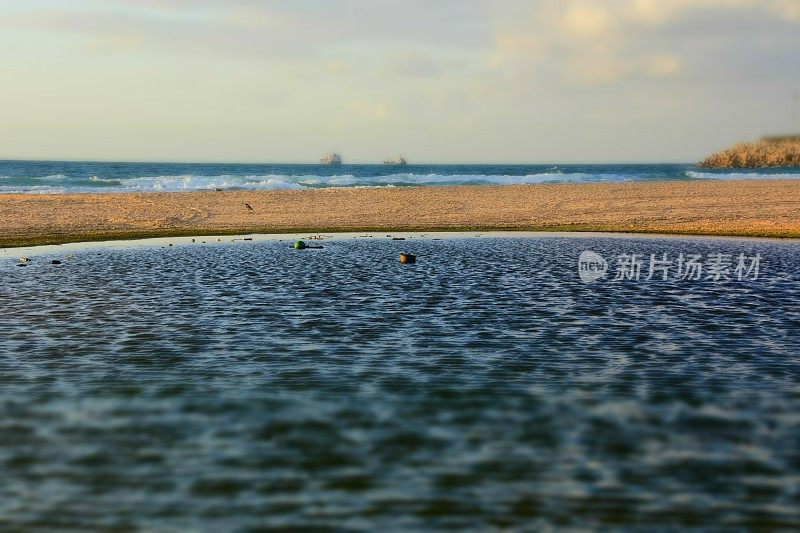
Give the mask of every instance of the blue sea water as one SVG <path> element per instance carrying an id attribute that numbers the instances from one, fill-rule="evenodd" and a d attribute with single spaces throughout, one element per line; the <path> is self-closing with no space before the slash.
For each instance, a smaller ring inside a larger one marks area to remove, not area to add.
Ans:
<path id="1" fill-rule="evenodd" d="M 250 531 L 266 528 L 373 530 L 484 529 L 796 529 L 800 521 L 800 244 L 788 241 L 536 237 L 390 241 L 364 238 L 322 242 L 323 249 L 294 251 L 288 242 L 232 242 L 121 249 L 90 249 L 33 256 L 25 268 L 6 257 L 0 267 L 0 530 L 57 529 Z M 722 283 L 668 279 L 580 282 L 576 259 L 587 248 L 608 258 L 624 254 L 742 254 L 762 257 L 759 279 Z M 402 250 L 418 254 L 416 265 L 401 265 L 396 258 Z"/>
<path id="2" fill-rule="evenodd" d="M 800 179 L 800 168 L 782 168 L 729 171 L 712 171 L 685 164 L 613 165 L 355 165 L 330 166 L 295 164 L 223 164 L 167 163 L 64 162 L 0 161 L 0 193 L 128 192 L 205 190 L 214 189 L 296 189 L 328 187 L 436 185 L 553 183 L 564 182 L 600 182 L 718 179 Z"/>

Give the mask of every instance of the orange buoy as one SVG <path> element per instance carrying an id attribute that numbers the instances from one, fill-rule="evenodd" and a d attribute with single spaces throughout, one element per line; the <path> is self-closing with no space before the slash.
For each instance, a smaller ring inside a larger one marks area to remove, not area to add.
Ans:
<path id="1" fill-rule="evenodd" d="M 416 262 L 416 255 L 406 253 L 402 253 L 399 257 L 400 262 L 404 264 L 412 264 Z"/>

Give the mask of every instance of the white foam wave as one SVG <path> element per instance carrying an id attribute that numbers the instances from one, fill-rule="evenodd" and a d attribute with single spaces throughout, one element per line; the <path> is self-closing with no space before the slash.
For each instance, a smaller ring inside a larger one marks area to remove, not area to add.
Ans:
<path id="1" fill-rule="evenodd" d="M 403 173 L 377 176 L 357 177 L 350 175 L 316 176 L 300 179 L 299 183 L 312 186 L 350 186 L 357 185 L 368 186 L 405 185 L 456 184 L 479 184 L 483 183 L 498 184 L 528 184 L 554 182 L 587 182 L 610 181 L 628 181 L 630 177 L 614 174 L 564 173 L 558 171 L 535 174 L 521 175 L 447 174 L 425 174 Z"/>
<path id="2" fill-rule="evenodd" d="M 487 184 L 506 185 L 569 182 L 611 182 L 628 181 L 635 178 L 618 174 L 566 173 L 556 170 L 535 174 L 522 175 L 446 174 L 431 173 L 427 174 L 401 173 L 373 176 L 358 176 L 347 174 L 326 176 L 318 175 L 297 175 L 277 174 L 255 175 L 198 175 L 194 174 L 176 175 L 143 176 L 131 178 L 113 178 L 97 176 L 86 178 L 71 178 L 61 175 L 32 178 L 13 178 L 30 182 L 0 186 L 0 192 L 28 192 L 33 193 L 56 192 L 177 192 L 220 189 L 225 190 L 270 190 L 336 187 L 391 187 L 407 185 L 454 185 Z"/>
<path id="3" fill-rule="evenodd" d="M 52 182 L 56 182 L 71 179 L 67 176 L 62 174 L 55 174 L 53 175 L 38 176 L 33 178 L 26 178 L 32 180 L 39 181 Z M 14 176 L 0 175 L 0 180 L 16 180 L 27 179 Z"/>
<path id="4" fill-rule="evenodd" d="M 214 176 L 192 175 L 179 175 L 175 176 L 149 176 L 120 180 L 122 191 L 145 191 L 172 192 L 219 189 L 253 189 L 257 190 L 284 189 L 304 189 L 303 185 L 285 180 L 286 176 L 275 175 L 253 176 L 238 176 L 226 175 Z"/>
<path id="5" fill-rule="evenodd" d="M 24 186 L 13 186 L 5 185 L 0 187 L 0 194 L 61 194 L 73 191 L 63 187 L 57 187 L 44 185 Z"/>
<path id="6" fill-rule="evenodd" d="M 563 173 L 558 171 L 524 175 L 477 175 L 473 174 L 461 175 L 451 175 L 429 174 L 425 175 L 411 174 L 397 174 L 384 177 L 386 182 L 406 184 L 433 184 L 437 183 L 448 184 L 453 183 L 458 184 L 481 183 L 500 184 L 502 185 L 571 182 L 627 181 L 629 177 L 613 174 Z"/>
<path id="7" fill-rule="evenodd" d="M 800 172 L 796 173 L 771 173 L 749 172 L 713 172 L 685 171 L 686 176 L 692 179 L 732 180 L 772 180 L 795 179 L 800 178 Z"/>

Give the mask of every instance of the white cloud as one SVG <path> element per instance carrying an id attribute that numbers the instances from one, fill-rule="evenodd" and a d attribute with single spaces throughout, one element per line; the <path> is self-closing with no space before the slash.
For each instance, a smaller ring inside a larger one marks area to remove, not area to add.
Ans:
<path id="1" fill-rule="evenodd" d="M 390 72 L 404 76 L 413 77 L 431 77 L 439 75 L 443 72 L 443 65 L 430 55 L 413 48 L 405 48 L 394 53 L 389 57 L 388 66 Z"/>
<path id="2" fill-rule="evenodd" d="M 588 86 L 611 85 L 639 77 L 667 78 L 680 75 L 694 58 L 689 57 L 694 51 L 688 39 L 694 39 L 703 47 L 713 40 L 732 39 L 727 48 L 732 56 L 754 54 L 747 41 L 760 39 L 765 42 L 772 37 L 766 31 L 773 27 L 775 17 L 789 22 L 800 21 L 800 0 L 540 0 L 519 18 L 504 17 L 501 24 L 497 24 L 493 50 L 488 56 L 487 65 L 504 72 L 505 78 L 514 79 L 524 72 L 532 80 L 538 75 L 550 79 L 554 72 L 560 72 L 562 80 Z M 726 30 L 731 21 L 743 28 L 759 23 L 761 32 Z M 707 28 L 700 32 L 703 23 Z"/>
<path id="3" fill-rule="evenodd" d="M 773 0 L 771 6 L 771 10 L 779 16 L 788 21 L 796 23 L 800 21 L 800 0 Z"/>
<path id="4" fill-rule="evenodd" d="M 388 105 L 384 102 L 372 102 L 355 100 L 348 103 L 348 110 L 353 113 L 361 117 L 370 121 L 382 121 L 386 119 L 388 114 Z"/>
<path id="5" fill-rule="evenodd" d="M 77 127 L 91 126 L 119 139 L 119 152 L 98 155 L 117 157 L 171 157 L 162 147 L 181 146 L 190 154 L 191 143 L 168 138 L 182 124 L 190 136 L 212 147 L 225 138 L 229 150 L 208 157 L 306 159 L 335 146 L 351 160 L 374 158 L 366 147 L 378 147 L 381 156 L 400 147 L 416 160 L 443 158 L 511 160 L 569 159 L 577 136 L 587 151 L 576 155 L 625 159 L 627 147 L 645 143 L 656 151 L 628 153 L 627 160 L 697 149 L 701 144 L 724 145 L 734 131 L 763 128 L 784 129 L 788 94 L 800 84 L 800 0 L 260 0 L 0 0 L 0 82 L 6 97 L 0 103 L 0 114 L 13 132 L 23 125 L 29 133 L 31 154 L 39 149 L 34 139 L 47 139 L 52 117 Z M 149 135 L 133 135 L 130 124 L 145 124 Z M 672 134 L 660 153 L 654 136 Z M 63 154 L 71 144 L 50 141 Z M 689 133 L 703 131 L 701 140 Z"/>
<path id="6" fill-rule="evenodd" d="M 608 8 L 598 3 L 580 2 L 582 3 L 569 4 L 563 16 L 562 21 L 563 26 L 566 32 L 572 35 L 583 38 L 592 38 L 604 35 L 611 31 L 614 25 L 615 20 L 614 13 Z"/>
<path id="7" fill-rule="evenodd" d="M 662 77 L 675 75 L 681 68 L 681 62 L 679 58 L 674 55 L 668 54 L 662 54 L 649 58 L 648 59 L 645 68 L 648 73 L 654 76 L 658 76 Z"/>

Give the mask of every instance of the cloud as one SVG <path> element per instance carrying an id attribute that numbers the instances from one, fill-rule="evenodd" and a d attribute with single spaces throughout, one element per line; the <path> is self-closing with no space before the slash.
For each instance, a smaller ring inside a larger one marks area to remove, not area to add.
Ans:
<path id="1" fill-rule="evenodd" d="M 674 55 L 668 54 L 664 54 L 660 55 L 657 55 L 648 59 L 645 66 L 646 71 L 653 76 L 662 77 L 675 75 L 681 69 L 681 60 Z"/>
<path id="2" fill-rule="evenodd" d="M 299 157 L 308 149 L 308 132 L 352 156 L 371 143 L 415 144 L 415 150 L 443 157 L 481 158 L 485 148 L 495 150 L 496 158 L 530 159 L 532 145 L 546 157 L 567 158 L 575 136 L 602 157 L 638 158 L 624 142 L 639 143 L 653 135 L 673 134 L 675 141 L 696 151 L 701 143 L 724 144 L 733 131 L 749 131 L 770 120 L 782 127 L 787 111 L 782 98 L 800 84 L 800 0 L 332 0 L 11 0 L 0 3 L 0 56 L 6 102 L 23 102 L 25 106 L 7 110 L 19 124 L 31 124 L 38 112 L 41 136 L 47 135 L 46 122 L 54 116 L 85 125 L 88 108 L 98 124 L 112 125 L 140 120 L 143 110 L 153 127 L 153 147 L 171 140 L 162 133 L 175 125 L 205 121 L 209 140 L 225 132 L 248 131 L 259 148 L 274 142 L 277 150 Z M 54 78 L 60 81 L 60 91 L 44 90 Z M 702 131 L 694 139 L 686 131 Z"/>
<path id="3" fill-rule="evenodd" d="M 388 105 L 384 102 L 368 102 L 355 100 L 348 103 L 347 107 L 349 111 L 361 117 L 370 121 L 382 121 L 386 119 L 388 114 Z"/>
<path id="4" fill-rule="evenodd" d="M 583 38 L 592 38 L 606 34 L 611 30 L 614 25 L 614 15 L 611 10 L 597 3 L 590 3 L 578 3 L 569 5 L 562 18 L 562 23 L 566 32 L 572 35 Z"/>
<path id="5" fill-rule="evenodd" d="M 800 20 L 800 0 L 539 0 L 517 18 L 504 17 L 496 27 L 493 51 L 487 55 L 487 65 L 509 79 L 528 78 L 533 84 L 537 78 L 547 78 L 550 83 L 554 74 L 563 82 L 592 87 L 617 84 L 636 79 L 676 77 L 690 72 L 692 63 L 711 56 L 723 65 L 742 63 L 771 47 L 770 41 L 780 35 L 797 48 L 798 36 L 791 27 L 776 25 L 776 19 L 789 24 Z"/>
<path id="6" fill-rule="evenodd" d="M 791 22 L 800 22 L 800 0 L 634 0 L 630 13 L 633 18 L 645 22 L 655 24 L 661 24 L 674 21 L 683 17 L 690 17 L 693 13 L 712 12 L 737 12 L 766 13 Z"/>
<path id="7" fill-rule="evenodd" d="M 442 63 L 431 56 L 416 49 L 410 48 L 397 51 L 388 58 L 388 68 L 390 73 L 397 74 L 408 77 L 436 77 L 444 72 Z"/>
<path id="8" fill-rule="evenodd" d="M 795 23 L 800 23 L 800 0 L 773 0 L 771 7 L 772 12 L 776 14 L 785 20 Z"/>
<path id="9" fill-rule="evenodd" d="M 121 33 L 140 43 L 141 47 L 167 52 L 212 53 L 237 57 L 308 57 L 328 54 L 335 50 L 373 46 L 376 51 L 382 47 L 408 48 L 449 47 L 465 50 L 474 47 L 488 36 L 488 27 L 480 23 L 482 14 L 476 1 L 459 2 L 447 0 L 433 4 L 419 0 L 368 2 L 357 0 L 342 0 L 336 3 L 317 0 L 276 0 L 268 2 L 249 0 L 200 0 L 191 2 L 183 0 L 121 0 L 95 4 L 77 1 L 67 8 L 33 9 L 0 23 L 80 36 L 92 45 L 92 41 L 111 42 Z M 403 14 L 415 11 L 426 15 L 409 17 Z"/>
<path id="10" fill-rule="evenodd" d="M 350 69 L 348 63 L 340 59 L 332 59 L 326 62 L 325 67 L 327 71 L 333 74 L 341 74 L 346 72 Z"/>
<path id="11" fill-rule="evenodd" d="M 315 44 L 325 43 L 322 35 L 317 43 L 302 38 L 303 32 L 301 21 L 287 18 L 279 14 L 257 25 L 247 25 L 231 18 L 205 18 L 191 17 L 167 18 L 156 16 L 150 13 L 110 12 L 103 11 L 83 13 L 58 11 L 49 13 L 34 13 L 18 17 L 19 24 L 30 28 L 76 35 L 82 38 L 90 48 L 123 39 L 137 44 L 139 48 L 166 53 L 207 54 L 226 55 L 238 57 L 275 57 L 294 58 L 313 55 L 316 51 Z"/>

